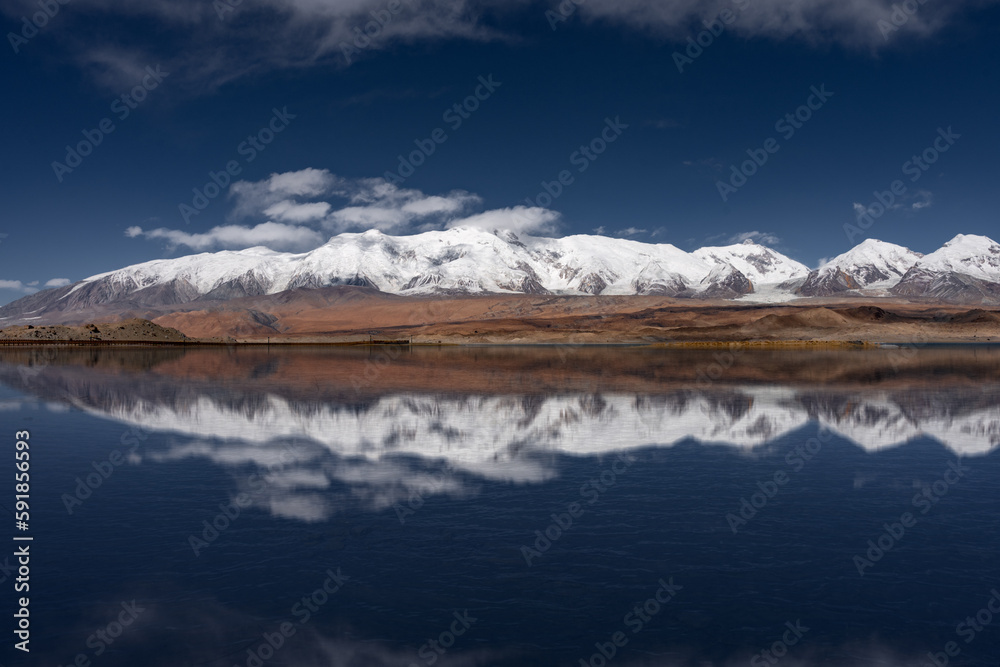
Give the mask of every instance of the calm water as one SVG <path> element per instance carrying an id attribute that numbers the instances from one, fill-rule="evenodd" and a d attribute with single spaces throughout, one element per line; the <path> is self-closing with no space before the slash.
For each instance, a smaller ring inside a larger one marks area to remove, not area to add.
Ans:
<path id="1" fill-rule="evenodd" d="M 31 431 L 31 655 L 13 649 L 15 597 L 9 555 L 3 571 L 4 665 L 254 666 L 387 665 L 885 665 L 1000 665 L 1000 350 L 986 348 L 821 352 L 670 351 L 567 348 L 382 349 L 0 350 L 0 412 L 7 479 L 12 479 L 15 430 Z M 15 536 L 12 481 L 1 492 L 10 536 Z"/>

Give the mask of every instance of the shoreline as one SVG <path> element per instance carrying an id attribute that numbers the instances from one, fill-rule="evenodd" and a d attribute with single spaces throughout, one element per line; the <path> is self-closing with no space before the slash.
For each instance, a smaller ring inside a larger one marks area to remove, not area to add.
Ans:
<path id="1" fill-rule="evenodd" d="M 116 347 L 131 348 L 150 347 L 154 348 L 177 347 L 183 348 L 238 347 L 255 348 L 280 347 L 287 348 L 300 347 L 383 348 L 477 348 L 529 347 L 534 348 L 626 348 L 680 350 L 689 349 L 881 349 L 895 349 L 904 347 L 1000 347 L 1000 341 L 955 339 L 923 340 L 919 342 L 897 340 L 875 341 L 803 340 L 722 340 L 644 342 L 640 341 L 618 342 L 576 342 L 572 341 L 540 342 L 519 341 L 511 342 L 455 342 L 361 341 L 324 341 L 318 340 L 296 341 L 291 340 L 263 341 L 243 340 L 227 341 L 84 340 L 0 339 L 0 347 L 90 347 L 101 348 Z"/>

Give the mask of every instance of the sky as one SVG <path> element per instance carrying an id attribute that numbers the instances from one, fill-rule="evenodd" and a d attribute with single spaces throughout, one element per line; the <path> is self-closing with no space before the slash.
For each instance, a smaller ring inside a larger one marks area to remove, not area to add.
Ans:
<path id="1" fill-rule="evenodd" d="M 0 303 L 139 262 L 194 253 L 259 246 L 298 252 L 317 247 L 336 234 L 377 229 L 396 236 L 461 225 L 539 235 L 598 234 L 677 246 L 685 250 L 755 239 L 813 267 L 871 237 L 930 253 L 959 233 L 997 236 L 994 198 L 998 192 L 1000 0 L 670 0 L 548 0 L 5 0 L 0 6 L 6 41 L 0 61 L 5 90 L 0 231 Z"/>

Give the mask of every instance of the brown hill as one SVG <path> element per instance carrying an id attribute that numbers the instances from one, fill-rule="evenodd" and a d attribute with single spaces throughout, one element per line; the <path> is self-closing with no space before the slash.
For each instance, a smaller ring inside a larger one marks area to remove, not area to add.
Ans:
<path id="1" fill-rule="evenodd" d="M 129 319 L 110 323 L 92 323 L 80 326 L 66 326 L 62 325 L 42 326 L 27 325 L 10 327 L 0 330 L 0 340 L 74 341 L 139 341 L 162 342 L 183 342 L 189 340 L 187 336 L 174 328 L 165 327 L 143 319 Z"/>

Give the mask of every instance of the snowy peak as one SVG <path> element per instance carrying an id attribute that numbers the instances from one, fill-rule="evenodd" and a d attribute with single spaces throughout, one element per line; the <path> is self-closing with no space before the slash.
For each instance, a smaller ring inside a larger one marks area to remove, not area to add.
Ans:
<path id="1" fill-rule="evenodd" d="M 1000 298 L 1000 244 L 985 236 L 959 234 L 937 251 L 927 255 L 914 264 L 892 290 L 893 294 L 900 296 L 930 298 L 955 302 L 992 304 Z"/>
<path id="2" fill-rule="evenodd" d="M 902 246 L 873 239 L 867 239 L 856 247 L 834 258 L 810 274 L 800 289 L 800 293 L 809 296 L 826 296 L 853 290 L 887 290 L 895 286 L 907 271 L 919 261 L 922 255 Z"/>
<path id="3" fill-rule="evenodd" d="M 809 273 L 808 267 L 749 239 L 740 244 L 720 247 L 704 247 L 691 253 L 704 261 L 718 265 L 730 265 L 744 275 L 754 286 L 767 285 L 774 285 L 803 278 Z"/>
<path id="4" fill-rule="evenodd" d="M 947 271 L 959 273 L 986 280 L 1000 280 L 1000 244 L 985 236 L 959 234 L 935 252 L 928 255 L 915 265 L 917 270 L 942 272 Z"/>

